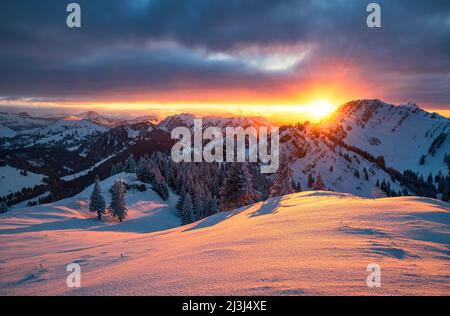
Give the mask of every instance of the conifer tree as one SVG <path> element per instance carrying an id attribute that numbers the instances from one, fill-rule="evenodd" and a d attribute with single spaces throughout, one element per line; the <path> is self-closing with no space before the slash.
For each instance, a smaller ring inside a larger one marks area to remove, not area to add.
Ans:
<path id="1" fill-rule="evenodd" d="M 309 188 L 313 188 L 315 181 L 315 180 L 312 174 L 310 173 L 308 176 L 308 186 Z"/>
<path id="2" fill-rule="evenodd" d="M 105 210 L 106 206 L 105 201 L 102 195 L 100 185 L 100 181 L 98 176 L 97 175 L 95 182 L 93 190 L 90 197 L 89 211 L 92 213 L 97 213 L 98 219 L 99 220 L 101 220 L 102 215 L 105 214 Z"/>
<path id="3" fill-rule="evenodd" d="M 282 158 L 279 169 L 277 170 L 274 182 L 270 189 L 270 193 L 269 197 L 274 197 L 292 194 L 296 192 L 292 186 L 293 182 L 292 178 L 293 174 L 292 170 L 289 166 L 288 162 L 286 158 Z"/>
<path id="4" fill-rule="evenodd" d="M 0 213 L 4 213 L 10 210 L 9 209 L 9 208 L 6 202 L 4 201 L 0 201 Z"/>
<path id="5" fill-rule="evenodd" d="M 136 163 L 133 154 L 131 154 L 125 162 L 124 167 L 124 171 L 127 173 L 135 173 L 136 171 Z"/>
<path id="6" fill-rule="evenodd" d="M 313 190 L 318 191 L 326 191 L 327 189 L 327 188 L 324 182 L 320 173 L 319 174 L 313 186 Z"/>
<path id="7" fill-rule="evenodd" d="M 111 202 L 109 207 L 108 210 L 113 217 L 117 217 L 120 221 L 121 222 L 126 218 L 127 214 L 127 210 L 125 200 L 125 186 L 122 180 L 118 179 L 114 184 L 112 188 L 111 198 Z"/>
<path id="8" fill-rule="evenodd" d="M 224 181 L 224 184 L 221 189 L 221 205 L 224 210 L 230 210 L 255 203 L 261 195 L 259 192 L 254 189 L 251 174 L 246 163 L 232 163 L 227 173 L 227 176 Z"/>
<path id="9" fill-rule="evenodd" d="M 181 212 L 181 216 L 183 224 L 187 224 L 192 222 L 193 220 L 193 210 L 194 210 L 192 202 L 191 195 L 188 193 L 186 193 L 182 207 Z"/>

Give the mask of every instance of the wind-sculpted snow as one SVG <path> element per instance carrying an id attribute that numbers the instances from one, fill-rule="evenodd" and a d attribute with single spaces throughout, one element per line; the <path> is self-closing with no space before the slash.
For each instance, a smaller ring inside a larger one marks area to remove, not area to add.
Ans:
<path id="1" fill-rule="evenodd" d="M 171 203 L 165 204 L 152 192 L 127 193 L 130 209 L 129 216 L 123 224 L 112 222 L 98 223 L 85 212 L 89 190 L 74 198 L 57 203 L 14 212 L 0 216 L 1 256 L 0 294 L 73 295 L 339 295 L 424 295 L 449 294 L 450 263 L 450 205 L 436 200 L 409 197 L 372 200 L 331 192 L 307 192 L 276 198 L 234 211 L 217 214 L 190 225 L 179 227 L 174 219 L 172 228 L 165 229 L 160 224 L 163 217 L 153 216 L 155 209 L 172 214 Z M 80 289 L 67 289 L 66 284 L 66 266 L 70 263 L 80 263 L 82 274 L 82 285 Z M 382 272 L 382 288 L 368 288 L 366 267 L 373 262 L 381 266 Z M 101 185 L 106 188 L 116 179 L 112 177 Z M 156 231 L 145 227 L 160 227 Z"/>

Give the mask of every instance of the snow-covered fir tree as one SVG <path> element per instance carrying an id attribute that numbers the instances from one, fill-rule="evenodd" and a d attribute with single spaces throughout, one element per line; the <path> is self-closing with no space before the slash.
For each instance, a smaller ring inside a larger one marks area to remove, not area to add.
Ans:
<path id="1" fill-rule="evenodd" d="M 327 189 L 327 188 L 323 179 L 322 178 L 321 174 L 319 173 L 316 179 L 312 188 L 315 191 L 326 191 Z"/>
<path id="2" fill-rule="evenodd" d="M 133 154 L 131 154 L 125 162 L 124 167 L 124 171 L 127 173 L 135 173 L 136 171 L 136 163 Z"/>
<path id="3" fill-rule="evenodd" d="M 122 180 L 118 179 L 119 180 L 116 180 L 112 188 L 111 198 L 111 202 L 108 209 L 109 213 L 114 217 L 116 217 L 122 222 L 124 218 L 125 219 L 127 215 L 127 211 L 125 199 L 125 186 Z"/>
<path id="4" fill-rule="evenodd" d="M 293 180 L 292 178 L 293 174 L 292 170 L 289 166 L 288 160 L 284 155 L 280 160 L 280 164 L 279 168 L 276 173 L 274 182 L 270 189 L 270 197 L 275 197 L 280 196 L 287 195 L 297 192 L 293 187 Z"/>
<path id="5" fill-rule="evenodd" d="M 312 174 L 311 173 L 308 175 L 308 179 L 307 183 L 309 188 L 313 188 L 314 186 L 315 180 Z"/>
<path id="6" fill-rule="evenodd" d="M 261 195 L 260 193 L 253 188 L 252 177 L 251 173 L 249 171 L 247 163 L 232 163 L 229 168 L 221 190 L 221 208 L 224 210 L 229 210 L 252 204 L 258 201 Z"/>
<path id="7" fill-rule="evenodd" d="M 180 213 L 182 221 L 183 224 L 187 224 L 192 222 L 194 221 L 193 216 L 194 207 L 193 206 L 191 196 L 189 193 L 186 193 L 185 198 L 184 198 Z"/>
<path id="8" fill-rule="evenodd" d="M 118 174 L 124 171 L 124 167 L 122 163 L 120 162 L 118 163 L 113 165 L 111 169 L 111 176 L 117 175 Z"/>
<path id="9" fill-rule="evenodd" d="M 95 182 L 93 190 L 90 197 L 89 210 L 89 211 L 93 213 L 97 213 L 98 219 L 101 220 L 102 215 L 105 214 L 106 204 L 101 192 L 100 183 L 99 177 L 97 175 Z"/>
<path id="10" fill-rule="evenodd" d="M 4 213 L 10 210 L 9 209 L 9 208 L 6 202 L 4 201 L 0 201 L 0 213 Z"/>
<path id="11" fill-rule="evenodd" d="M 152 171 L 152 182 L 151 180 L 153 190 L 160 195 L 163 200 L 167 200 L 169 197 L 169 190 L 165 179 L 162 175 L 159 169 L 155 167 Z"/>

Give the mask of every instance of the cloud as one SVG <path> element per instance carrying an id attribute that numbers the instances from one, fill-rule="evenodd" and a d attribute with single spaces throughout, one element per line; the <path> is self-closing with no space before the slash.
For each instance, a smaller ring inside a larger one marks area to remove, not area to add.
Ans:
<path id="1" fill-rule="evenodd" d="M 376 97 L 398 100 L 423 102 L 441 106 L 449 104 L 450 48 L 450 2 L 446 0 L 427 1 L 417 0 L 378 1 L 382 8 L 382 29 L 370 29 L 365 26 L 367 1 L 357 0 L 230 0 L 226 1 L 212 0 L 127 0 L 79 0 L 82 10 L 82 29 L 68 29 L 65 24 L 66 15 L 64 2 L 56 0 L 18 0 L 2 4 L 0 15 L 0 96 L 8 98 L 30 97 L 87 99 L 97 97 L 148 95 L 156 97 L 179 91 L 195 91 L 199 97 L 204 90 L 225 91 L 237 89 L 256 95 L 293 93 L 291 87 L 306 88 L 322 80 L 337 85 L 352 82 L 365 85 L 364 91 L 372 91 Z"/>

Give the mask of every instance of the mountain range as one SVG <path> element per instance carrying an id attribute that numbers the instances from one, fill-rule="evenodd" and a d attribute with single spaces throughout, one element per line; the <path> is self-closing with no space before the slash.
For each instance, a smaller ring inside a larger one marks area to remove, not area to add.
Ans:
<path id="1" fill-rule="evenodd" d="M 437 177 L 449 175 L 450 158 L 450 119 L 422 110 L 416 104 L 393 105 L 377 100 L 355 100 L 342 105 L 331 115 L 318 124 L 304 123 L 280 127 L 281 151 L 293 173 L 293 180 L 304 190 L 311 187 L 311 180 L 320 176 L 326 189 L 372 198 L 379 193 L 378 187 L 383 183 L 390 186 L 388 194 L 396 196 L 401 194 L 433 196 L 426 184 L 439 185 Z M 124 161 L 132 154 L 137 157 L 157 151 L 169 153 L 174 141 L 170 137 L 171 129 L 180 126 L 192 127 L 195 116 L 188 114 L 173 115 L 159 122 L 146 118 L 131 121 L 101 116 L 94 112 L 86 112 L 78 115 L 54 118 L 44 118 L 32 117 L 25 113 L 0 113 L 0 166 L 33 172 L 47 178 L 43 185 L 62 181 L 70 194 L 78 192 L 91 183 L 97 174 L 104 178 L 109 175 L 113 164 Z M 203 123 L 204 128 L 211 126 L 225 128 L 229 126 L 255 127 L 272 125 L 268 120 L 257 117 L 204 117 Z"/>
<path id="2" fill-rule="evenodd" d="M 176 164 L 168 157 L 172 146 L 171 130 L 181 125 L 192 129 L 195 116 L 188 114 L 171 116 L 160 122 L 145 119 L 112 123 L 93 113 L 54 119 L 5 114 L 0 161 L 0 207 L 8 206 L 0 210 L 1 260 L 0 295 L 350 295 L 444 295 L 448 293 L 449 229 L 450 225 L 448 195 L 450 184 L 450 120 L 436 114 L 428 113 L 413 104 L 395 106 L 376 100 L 358 100 L 347 103 L 319 124 L 302 123 L 280 127 L 281 166 L 275 175 L 258 174 L 257 164 Z M 107 214 L 100 220 L 90 210 L 95 185 L 105 200 L 105 205 L 112 205 L 116 183 L 125 185 L 124 201 L 128 215 L 122 223 Z M 233 118 L 204 117 L 203 127 L 257 127 L 271 125 L 266 119 L 247 117 Z M 82 270 L 82 288 L 72 290 L 66 286 L 67 267 L 69 263 L 78 264 Z M 368 287 L 369 267 L 375 265 L 382 270 L 381 287 Z M 228 199 L 228 194 L 246 197 L 243 203 Z"/>

